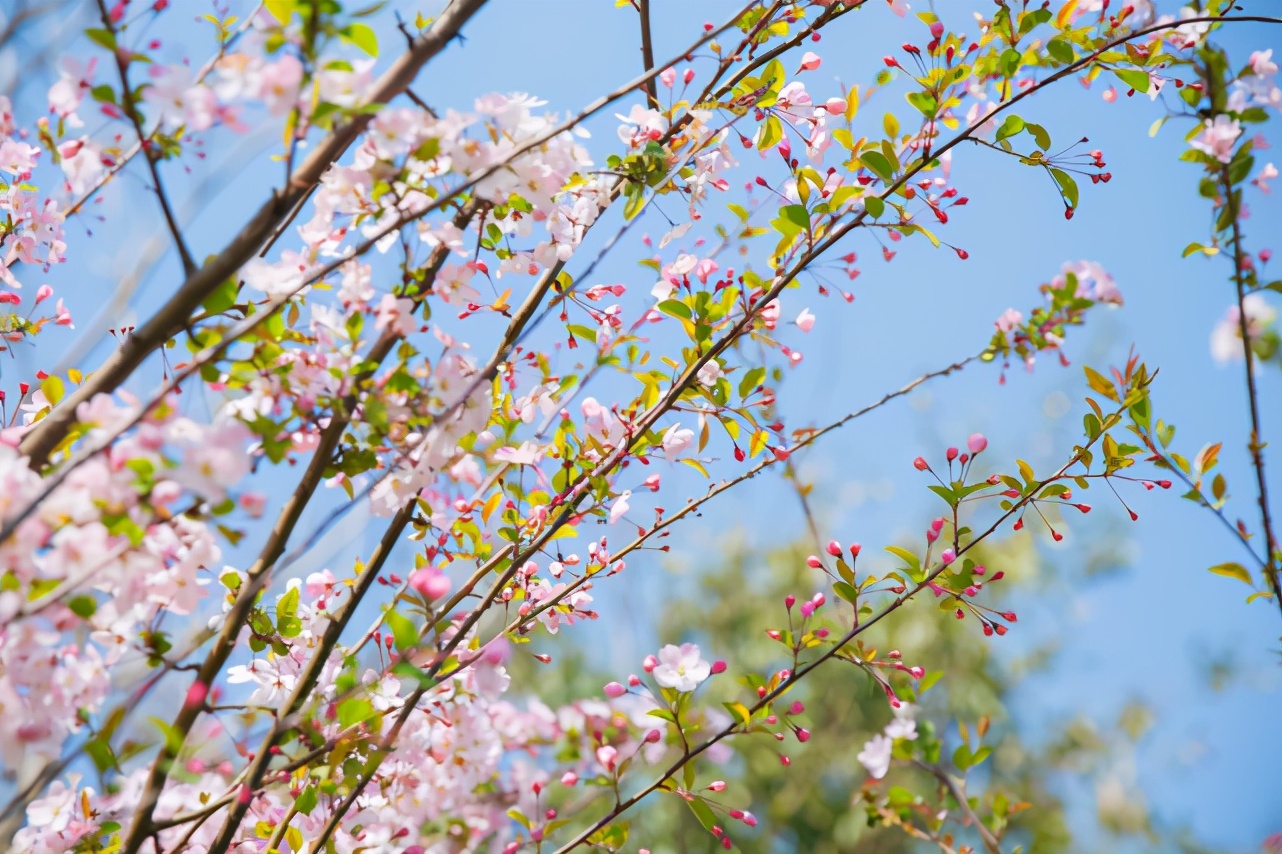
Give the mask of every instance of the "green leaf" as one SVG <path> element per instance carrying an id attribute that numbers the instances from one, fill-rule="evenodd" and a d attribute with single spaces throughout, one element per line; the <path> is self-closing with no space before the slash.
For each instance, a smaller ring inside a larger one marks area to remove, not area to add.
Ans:
<path id="1" fill-rule="evenodd" d="M 1068 206 L 1075 209 L 1078 205 L 1079 197 L 1079 192 L 1075 179 L 1066 172 L 1060 169 L 1051 167 L 1050 171 L 1058 186 Z"/>
<path id="2" fill-rule="evenodd" d="M 264 0 L 264 7 L 277 21 L 283 25 L 288 24 L 291 18 L 296 5 L 296 0 Z"/>
<path id="3" fill-rule="evenodd" d="M 117 48 L 117 43 L 113 34 L 109 31 L 105 29 L 100 29 L 92 28 L 85 30 L 85 35 L 92 41 L 109 51 L 114 52 Z"/>
<path id="4" fill-rule="evenodd" d="M 783 130 L 781 120 L 775 115 L 771 113 L 762 126 L 757 145 L 758 150 L 766 150 L 778 144 L 783 138 Z"/>
<path id="5" fill-rule="evenodd" d="M 366 24 L 355 22 L 342 29 L 339 34 L 343 39 L 357 47 L 371 57 L 377 57 L 379 52 L 377 37 L 374 30 Z"/>
<path id="6" fill-rule="evenodd" d="M 215 288 L 213 292 L 202 302 L 202 307 L 208 315 L 217 315 L 224 312 L 235 304 L 239 289 L 237 280 L 234 275 Z"/>
<path id="7" fill-rule="evenodd" d="M 996 133 L 995 139 L 999 141 L 1016 135 L 1023 131 L 1026 125 L 1025 121 L 1021 117 L 1014 115 L 1008 115 Z"/>
<path id="8" fill-rule="evenodd" d="M 705 829 L 711 832 L 712 828 L 718 824 L 715 815 L 712 811 L 702 799 L 696 797 L 688 801 L 690 808 Z"/>
<path id="9" fill-rule="evenodd" d="M 893 178 L 894 170 L 889 159 L 882 154 L 876 151 L 869 151 L 860 155 L 860 159 L 867 168 L 883 180 L 888 182 Z"/>
<path id="10" fill-rule="evenodd" d="M 87 619 L 95 613 L 96 609 L 96 601 L 91 597 L 87 595 L 79 595 L 70 599 L 67 603 L 68 608 L 75 614 L 83 619 Z"/>
<path id="11" fill-rule="evenodd" d="M 358 723 L 366 721 L 374 715 L 375 711 L 370 701 L 359 697 L 351 697 L 339 703 L 337 710 L 337 717 L 341 727 L 346 728 Z"/>
<path id="12" fill-rule="evenodd" d="M 1147 93 L 1150 86 L 1150 77 L 1146 72 L 1130 69 L 1112 68 L 1111 71 L 1125 84 L 1139 93 Z"/>
<path id="13" fill-rule="evenodd" d="M 1036 143 L 1040 149 L 1045 150 L 1049 149 L 1052 143 L 1050 135 L 1041 125 L 1032 123 L 1027 123 L 1025 129 L 1033 136 Z"/>
<path id="14" fill-rule="evenodd" d="M 885 203 L 879 196 L 871 195 L 864 198 L 864 204 L 869 214 L 875 219 L 880 218 L 885 210 Z"/>
<path id="15" fill-rule="evenodd" d="M 1061 63 L 1068 64 L 1073 62 L 1075 58 L 1075 52 L 1072 45 L 1066 39 L 1058 38 L 1054 38 L 1047 42 L 1046 47 L 1046 51 L 1052 58 Z"/>
<path id="16" fill-rule="evenodd" d="M 318 801 L 318 793 L 314 784 L 308 784 L 295 800 L 295 806 L 298 811 L 304 815 L 310 815 L 317 805 Z"/>
<path id="17" fill-rule="evenodd" d="M 418 631 L 413 621 L 395 609 L 390 609 L 385 615 L 384 621 L 392 633 L 396 649 L 401 652 L 413 647 L 418 643 L 419 637 Z"/>
<path id="18" fill-rule="evenodd" d="M 800 233 L 808 231 L 810 226 L 809 215 L 804 205 L 787 205 L 780 208 L 779 215 L 770 223 L 786 240 Z"/>
<path id="19" fill-rule="evenodd" d="M 1227 562 L 1209 568 L 1209 571 L 1215 574 L 1239 580 L 1248 585 L 1254 586 L 1250 573 L 1242 565 L 1232 562 Z"/>
<path id="20" fill-rule="evenodd" d="M 678 300 L 670 299 L 659 303 L 656 307 L 660 312 L 689 321 L 693 316 L 690 308 L 684 303 Z"/>

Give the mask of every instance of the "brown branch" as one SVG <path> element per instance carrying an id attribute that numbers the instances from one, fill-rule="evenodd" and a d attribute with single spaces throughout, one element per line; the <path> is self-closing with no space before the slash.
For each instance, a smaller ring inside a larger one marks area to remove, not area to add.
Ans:
<path id="1" fill-rule="evenodd" d="M 1239 334 L 1241 338 L 1245 364 L 1245 377 L 1251 428 L 1248 446 L 1255 475 L 1264 544 L 1265 559 L 1263 571 L 1278 607 L 1282 610 L 1282 580 L 1278 563 L 1279 544 L 1273 528 L 1265 471 L 1264 448 L 1253 351 L 1245 300 L 1247 294 L 1246 275 L 1246 258 L 1242 240 L 1239 205 L 1240 197 L 1235 195 L 1227 165 L 1219 170 L 1222 187 L 1231 217 L 1234 276 L 1238 313 Z"/>
<path id="2" fill-rule="evenodd" d="M 189 278 L 195 273 L 196 267 L 174 214 L 161 179 L 157 162 L 160 157 L 149 141 L 149 136 L 142 126 L 142 119 L 137 107 L 129 80 L 128 67 L 132 59 L 132 53 L 118 44 L 112 53 L 121 83 L 121 98 L 123 110 L 134 129 L 152 180 L 152 188 L 157 198 L 172 239 L 180 257 L 185 276 Z M 118 40 L 118 34 L 104 0 L 97 0 L 101 23 L 114 40 Z"/>
<path id="3" fill-rule="evenodd" d="M 960 785 L 948 774 L 944 770 L 933 765 L 918 761 L 913 764 L 935 777 L 940 783 L 944 785 L 966 815 L 975 826 L 983 841 L 986 849 L 991 854 L 1001 854 L 1000 843 L 989 828 L 984 824 L 971 806 L 965 795 L 964 788 L 964 782 Z"/>

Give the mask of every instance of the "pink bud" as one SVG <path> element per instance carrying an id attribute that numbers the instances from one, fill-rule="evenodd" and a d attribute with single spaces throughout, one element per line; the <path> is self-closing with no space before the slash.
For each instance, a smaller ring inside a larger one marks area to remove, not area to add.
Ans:
<path id="1" fill-rule="evenodd" d="M 930 24 L 930 31 L 933 38 L 938 39 L 942 37 L 944 30 L 943 23 L 936 21 Z"/>
<path id="2" fill-rule="evenodd" d="M 674 68 L 670 67 L 661 72 L 659 76 L 660 82 L 666 87 L 670 88 L 675 84 L 676 73 Z"/>
<path id="3" fill-rule="evenodd" d="M 45 284 L 39 287 L 36 293 L 35 302 L 38 306 L 38 304 L 51 296 L 54 292 L 52 286 Z"/>
<path id="4" fill-rule="evenodd" d="M 606 696 L 610 698 L 617 698 L 627 693 L 627 688 L 619 682 L 611 682 L 606 684 L 603 689 Z"/>
<path id="5" fill-rule="evenodd" d="M 636 674 L 631 674 L 628 678 L 628 685 L 632 687 L 638 687 L 642 684 L 640 679 Z"/>
<path id="6" fill-rule="evenodd" d="M 789 714 L 794 715 L 798 715 L 803 713 L 805 708 L 804 705 L 801 701 L 794 701 L 790 707 Z"/>
<path id="7" fill-rule="evenodd" d="M 947 566 L 956 560 L 956 552 L 950 548 L 944 550 L 941 554 L 940 558 L 942 563 Z"/>
<path id="8" fill-rule="evenodd" d="M 799 71 L 805 71 L 814 70 L 820 67 L 821 59 L 817 54 L 808 51 L 803 56 L 799 67 Z"/>
<path id="9" fill-rule="evenodd" d="M 409 585 L 428 600 L 433 601 L 443 597 L 448 594 L 451 588 L 451 580 L 438 570 L 427 568 L 417 570 L 409 577 Z"/>
<path id="10" fill-rule="evenodd" d="M 861 552 L 861 545 L 858 543 L 852 543 L 849 547 L 850 552 L 853 558 L 857 558 Z"/>
<path id="11" fill-rule="evenodd" d="M 208 685 L 198 680 L 190 686 L 185 699 L 184 708 L 190 708 L 202 705 L 209 693 Z"/>
<path id="12" fill-rule="evenodd" d="M 652 655 L 647 655 L 643 661 L 643 669 L 646 673 L 650 673 L 657 667 L 659 662 L 655 656 L 651 654 Z"/>
<path id="13" fill-rule="evenodd" d="M 953 447 L 949 447 L 946 452 L 946 459 L 950 462 L 954 461 L 957 457 L 959 452 L 957 448 Z"/>
<path id="14" fill-rule="evenodd" d="M 687 84 L 691 83 L 695 77 L 695 73 L 693 69 L 687 68 L 683 73 L 683 82 Z"/>
<path id="15" fill-rule="evenodd" d="M 842 553 L 842 548 L 839 542 L 834 540 L 827 545 L 826 550 L 829 555 L 836 557 L 840 557 Z"/>
<path id="16" fill-rule="evenodd" d="M 929 469 L 929 465 L 924 458 L 919 456 L 912 462 L 915 468 L 920 471 L 924 471 Z"/>
<path id="17" fill-rule="evenodd" d="M 599 747 L 596 751 L 596 757 L 601 766 L 607 771 L 611 773 L 614 769 L 617 756 L 617 751 L 614 747 L 607 745 Z"/>
<path id="18" fill-rule="evenodd" d="M 799 742 L 804 743 L 808 741 L 811 734 L 806 728 L 798 728 L 796 731 L 796 736 Z"/>
<path id="19" fill-rule="evenodd" d="M 822 561 L 816 556 L 812 555 L 807 557 L 806 562 L 807 566 L 813 569 L 818 569 L 822 567 Z"/>
<path id="20" fill-rule="evenodd" d="M 710 668 L 710 673 L 713 675 L 719 674 L 725 672 L 727 668 L 727 663 L 723 660 L 718 660 L 713 662 Z"/>
<path id="21" fill-rule="evenodd" d="M 709 784 L 706 788 L 711 791 L 716 792 L 722 792 L 726 787 L 726 783 L 720 779 Z"/>
<path id="22" fill-rule="evenodd" d="M 657 729 L 652 729 L 645 735 L 645 741 L 648 743 L 656 743 L 660 741 L 662 737 L 661 731 Z"/>
<path id="23" fill-rule="evenodd" d="M 825 102 L 824 107 L 828 114 L 839 116 L 844 115 L 848 105 L 846 100 L 838 97 L 832 97 Z"/>
<path id="24" fill-rule="evenodd" d="M 785 604 L 786 608 L 790 610 L 794 605 L 796 600 L 795 596 L 790 594 L 785 597 Z"/>
<path id="25" fill-rule="evenodd" d="M 974 433 L 968 438 L 967 443 L 968 448 L 973 455 L 977 455 L 986 449 L 987 445 L 987 439 L 982 433 Z"/>
<path id="26" fill-rule="evenodd" d="M 564 774 L 561 779 L 561 783 L 566 786 L 571 787 L 577 784 L 578 780 L 577 773 L 570 771 Z"/>

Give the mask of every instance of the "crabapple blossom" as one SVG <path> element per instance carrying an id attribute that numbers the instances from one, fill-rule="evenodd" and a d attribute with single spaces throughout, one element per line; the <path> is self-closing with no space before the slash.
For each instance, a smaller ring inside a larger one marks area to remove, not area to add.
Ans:
<path id="1" fill-rule="evenodd" d="M 661 687 L 670 688 L 682 693 L 692 692 L 711 675 L 711 665 L 700 657 L 700 651 L 698 645 L 687 643 L 679 646 L 669 644 L 661 648 L 657 656 L 658 664 L 654 667 L 652 672 L 656 681 Z"/>

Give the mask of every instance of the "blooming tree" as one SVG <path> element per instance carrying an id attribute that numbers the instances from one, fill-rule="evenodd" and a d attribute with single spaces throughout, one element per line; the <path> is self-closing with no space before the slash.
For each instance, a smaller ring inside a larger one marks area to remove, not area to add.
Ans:
<path id="1" fill-rule="evenodd" d="M 1018 621 L 990 597 L 1005 571 L 976 559 L 998 533 L 1043 524 L 1056 541 L 1055 513 L 1091 511 L 1079 493 L 1172 487 L 1220 517 L 1251 558 L 1213 567 L 1279 605 L 1279 545 L 1270 511 L 1257 375 L 1280 351 L 1264 250 L 1246 247 L 1244 194 L 1265 191 L 1276 172 L 1253 130 L 1282 105 L 1270 52 L 1232 59 L 1212 39 L 1224 26 L 1272 21 L 1213 1 L 1163 14 L 1149 2 L 996 3 L 983 17 L 958 21 L 919 11 L 920 36 L 871 64 L 868 81 L 842 88 L 815 81 L 824 56 L 862 17 L 909 13 L 904 0 L 750 0 L 723 22 L 692 22 L 680 53 L 657 55 L 647 0 L 618 4 L 637 21 L 641 71 L 568 118 L 521 92 L 450 104 L 415 78 L 488 10 L 483 0 L 452 0 L 433 18 L 410 2 L 351 9 L 336 0 L 217 4 L 192 24 L 187 3 L 95 0 L 95 21 L 58 64 L 58 78 L 30 115 L 0 97 L 0 296 L 6 352 L 77 353 L 77 364 L 5 379 L 0 454 L 0 741 L 15 786 L 1 818 L 14 851 L 350 852 L 647 850 L 628 812 L 648 797 L 678 798 L 726 849 L 759 824 L 752 811 L 726 806 L 717 764 L 748 736 L 819 742 L 791 688 L 843 661 L 881 690 L 895 717 L 858 755 L 875 782 L 911 765 L 936 783 L 919 793 L 875 783 L 861 792 L 870 818 L 950 850 L 1003 850 L 1019 829 L 1012 800 L 967 778 L 988 756 L 986 719 L 964 723 L 955 749 L 913 709 L 941 671 L 867 643 L 910 598 L 930 598 L 987 644 Z M 593 592 L 709 502 L 868 413 L 971 365 L 1003 381 L 1010 366 L 1048 353 L 1066 364 L 1069 331 L 1123 298 L 1109 273 L 1091 261 L 1070 262 L 974 338 L 972 351 L 826 426 L 780 406 L 776 395 L 815 325 L 834 323 L 853 296 L 817 270 L 855 280 L 869 240 L 887 263 L 908 249 L 970 255 L 947 236 L 973 190 L 952 176 L 954 160 L 991 153 L 1041 179 L 1068 219 L 1110 175 L 1105 153 L 1027 119 L 1043 89 L 1071 80 L 1168 100 L 1214 212 L 1212 236 L 1184 253 L 1228 257 L 1235 303 L 1211 338 L 1216 359 L 1244 361 L 1258 523 L 1230 518 L 1215 445 L 1188 459 L 1149 402 L 1156 371 L 1134 356 L 1113 370 L 1086 370 L 1089 414 L 1058 467 L 1041 472 L 977 433 L 910 462 L 944 507 L 912 547 L 888 545 L 899 567 L 874 575 L 846 535 L 806 560 L 813 589 L 785 597 L 765 631 L 779 664 L 756 672 L 736 666 L 735 652 L 672 640 L 591 695 L 555 708 L 511 692 L 509 668 L 553 666 L 582 621 L 600 619 Z M 153 312 L 110 333 L 111 353 L 98 363 L 76 350 L 76 320 L 87 310 L 44 281 L 77 250 L 90 204 L 113 195 L 159 209 L 178 272 Z M 178 170 L 209 171 L 208 155 L 267 125 L 281 180 L 243 208 L 232 239 L 205 254 L 167 189 Z M 354 564 L 290 572 L 351 507 L 367 507 L 381 533 L 376 548 Z M 208 59 L 168 62 L 159 26 L 190 27 Z M 645 272 L 626 281 L 600 279 L 598 261 L 633 250 Z M 708 491 L 688 499 L 666 483 L 677 466 L 710 479 Z M 592 140 L 581 126 L 600 114 L 617 119 L 617 139 Z M 401 45 L 381 44 L 371 20 L 395 12 Z M 704 686 L 736 679 L 738 699 L 710 705 Z M 870 101 L 885 90 L 904 93 L 906 106 L 874 115 Z"/>

